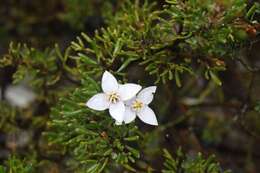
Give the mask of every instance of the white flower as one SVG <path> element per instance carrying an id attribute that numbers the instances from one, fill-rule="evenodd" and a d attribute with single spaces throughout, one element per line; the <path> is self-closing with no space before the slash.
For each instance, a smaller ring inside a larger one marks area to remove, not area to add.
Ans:
<path id="1" fill-rule="evenodd" d="M 116 122 L 120 123 L 122 122 L 124 117 L 125 109 L 124 101 L 128 100 L 132 98 L 141 90 L 141 86 L 136 84 L 129 83 L 121 85 L 117 81 L 113 75 L 107 71 L 105 71 L 102 77 L 101 85 L 102 87 L 103 93 L 99 93 L 90 98 L 86 104 L 89 108 L 96 110 L 101 111 L 108 109 L 110 114 L 116 121 Z"/>
<path id="2" fill-rule="evenodd" d="M 126 102 L 126 108 L 125 112 L 124 119 L 123 121 L 127 124 L 135 120 L 136 116 L 137 116 L 144 122 L 151 125 L 158 125 L 158 122 L 156 116 L 154 112 L 148 105 L 149 104 L 152 102 L 153 98 L 153 94 L 154 94 L 156 90 L 156 86 L 152 86 L 144 89 L 135 97 L 129 101 Z"/>

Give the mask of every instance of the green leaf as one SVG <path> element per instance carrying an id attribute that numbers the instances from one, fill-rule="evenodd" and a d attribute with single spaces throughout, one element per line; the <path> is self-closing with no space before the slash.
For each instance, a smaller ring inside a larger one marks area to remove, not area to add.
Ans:
<path id="1" fill-rule="evenodd" d="M 78 55 L 84 63 L 91 65 L 97 65 L 97 62 L 92 59 L 86 55 L 81 53 L 78 53 Z"/>
<path id="2" fill-rule="evenodd" d="M 138 59 L 136 58 L 129 58 L 125 61 L 124 62 L 117 71 L 117 72 L 121 72 L 123 70 L 132 62 Z"/>
<path id="3" fill-rule="evenodd" d="M 133 136 L 129 137 L 123 139 L 126 141 L 135 141 L 139 140 L 139 136 Z"/>
<path id="4" fill-rule="evenodd" d="M 179 87 L 181 87 L 181 83 L 178 71 L 176 69 L 175 71 L 174 75 L 175 73 L 175 77 L 176 85 Z"/>
<path id="5" fill-rule="evenodd" d="M 221 86 L 222 84 L 221 80 L 219 78 L 213 71 L 209 71 L 209 75 L 210 73 L 211 78 L 217 85 Z"/>

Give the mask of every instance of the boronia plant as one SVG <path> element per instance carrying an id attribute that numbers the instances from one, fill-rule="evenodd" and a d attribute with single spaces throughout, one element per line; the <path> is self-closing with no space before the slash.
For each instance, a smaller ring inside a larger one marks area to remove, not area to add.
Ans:
<path id="1" fill-rule="evenodd" d="M 0 62 L 1 78 L 10 80 L 12 84 L 5 81 L 1 82 L 0 121 L 0 152 L 0 173 L 125 173 L 129 172 L 144 173 L 215 173 L 244 172 L 257 172 L 257 151 L 255 146 L 260 136 L 259 103 L 260 98 L 256 91 L 259 89 L 259 69 L 257 65 L 260 59 L 250 59 L 248 54 L 259 40 L 259 20 L 260 6 L 258 2 L 239 0 L 126 0 L 119 1 L 62 0 L 64 12 L 55 16 L 55 20 L 62 21 L 78 34 L 67 46 L 57 44 L 43 50 L 20 43 L 11 42 L 7 53 L 1 55 Z M 83 29 L 91 25 L 83 21 L 86 17 L 89 21 L 96 16 L 101 17 L 103 25 L 89 33 Z M 21 94 L 10 94 L 10 85 L 23 93 L 29 91 L 30 98 Z M 23 102 L 22 107 L 17 104 L 11 104 L 12 100 L 18 101 L 19 97 Z"/>

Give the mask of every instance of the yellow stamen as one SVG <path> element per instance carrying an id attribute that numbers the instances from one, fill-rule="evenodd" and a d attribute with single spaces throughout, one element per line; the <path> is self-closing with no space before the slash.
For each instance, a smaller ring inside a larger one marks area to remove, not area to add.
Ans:
<path id="1" fill-rule="evenodd" d="M 143 108 L 144 104 L 140 101 L 139 100 L 135 100 L 132 104 L 132 106 L 131 106 L 133 110 L 138 111 L 139 111 Z"/>
<path id="2" fill-rule="evenodd" d="M 117 93 L 113 92 L 109 94 L 108 95 L 108 101 L 111 103 L 117 103 L 119 101 L 120 97 Z"/>

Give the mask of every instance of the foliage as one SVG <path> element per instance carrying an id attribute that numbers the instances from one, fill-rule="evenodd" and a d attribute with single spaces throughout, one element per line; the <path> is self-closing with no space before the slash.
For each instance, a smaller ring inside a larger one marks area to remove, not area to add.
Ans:
<path id="1" fill-rule="evenodd" d="M 260 113 L 260 102 L 259 100 L 256 104 L 254 109 L 256 110 L 254 111 L 258 111 L 256 112 Z"/>
<path id="2" fill-rule="evenodd" d="M 0 165 L 0 172 L 3 173 L 31 173 L 35 172 L 36 169 L 35 160 L 31 159 L 20 159 L 15 156 L 11 156 L 6 162 L 5 165 Z"/>
<path id="3" fill-rule="evenodd" d="M 71 27 L 81 30 L 88 24 L 89 20 L 86 16 L 90 17 L 96 17 L 96 20 L 102 20 L 96 16 L 101 16 L 106 17 L 104 13 L 109 9 L 106 8 L 111 8 L 112 5 L 117 3 L 116 1 L 112 0 L 107 1 L 103 1 L 97 0 L 99 1 L 81 0 L 63 0 L 64 8 L 65 8 L 64 12 L 60 13 L 58 16 L 59 19 L 64 20 L 64 21 L 69 23 Z M 100 22 L 102 23 L 104 21 L 97 21 L 95 22 Z"/>
<path id="4" fill-rule="evenodd" d="M 9 49 L 9 53 L 4 56 L 0 61 L 3 66 L 10 66 L 16 69 L 15 73 L 13 75 L 14 80 L 13 81 L 14 84 L 18 84 L 24 81 L 28 81 L 29 86 L 33 88 L 38 95 L 38 99 L 46 99 L 45 101 L 48 103 L 54 101 L 55 97 L 58 98 L 57 90 L 59 90 L 60 95 L 63 95 L 62 88 L 65 88 L 69 90 L 70 86 L 63 83 L 61 88 L 61 82 L 68 81 L 71 83 L 75 83 L 78 79 L 70 78 L 71 74 L 74 74 L 75 77 L 78 71 L 72 67 L 68 66 L 70 47 L 66 51 L 63 57 L 57 45 L 54 49 L 47 49 L 43 51 L 40 51 L 34 48 L 30 48 L 26 45 L 16 44 L 11 43 Z"/>
<path id="5" fill-rule="evenodd" d="M 131 146 L 139 139 L 139 133 L 137 127 L 133 125 L 125 126 L 116 126 L 110 117 L 105 114 L 99 114 L 86 108 L 85 101 L 91 96 L 99 91 L 98 83 L 94 80 L 88 77 L 82 80 L 82 88 L 77 89 L 67 98 L 61 98 L 58 106 L 52 109 L 51 116 L 51 121 L 48 125 L 51 131 L 46 134 L 50 142 L 65 148 L 68 153 L 74 156 L 74 160 L 70 161 L 70 168 L 79 169 L 83 172 L 101 172 L 108 165 L 113 167 L 113 162 L 121 164 L 129 169 L 133 169 L 128 163 L 129 161 L 134 163 L 137 157 L 139 159 L 139 151 Z"/>
<path id="6" fill-rule="evenodd" d="M 4 102 L 0 102 L 0 105 L 2 109 L 0 109 L 0 116 L 1 114 L 0 121 L 0 126 L 1 130 L 6 132 L 11 131 L 14 129 L 15 129 L 16 125 L 15 121 L 16 115 L 16 110 L 12 109 L 11 106 Z"/>
<path id="7" fill-rule="evenodd" d="M 152 172 L 160 169 L 160 165 L 153 165 L 153 161 L 158 159 L 162 154 L 160 148 L 166 144 L 164 136 L 168 137 L 170 133 L 174 133 L 177 142 L 183 138 L 192 144 L 197 143 L 174 132 L 180 127 L 193 132 L 193 127 L 199 141 L 220 146 L 223 139 L 234 123 L 233 119 L 240 119 L 252 109 L 246 101 L 251 101 L 249 95 L 239 103 L 230 99 L 231 104 L 238 110 L 235 118 L 220 116 L 218 106 L 225 103 L 227 94 L 220 86 L 225 82 L 224 77 L 220 77 L 221 71 L 229 71 L 232 67 L 229 62 L 241 61 L 240 56 L 243 50 L 248 48 L 252 44 L 258 32 L 258 22 L 255 17 L 259 11 L 259 3 L 250 6 L 245 0 L 214 0 L 166 0 L 165 2 L 129 0 L 117 2 L 113 1 L 65 0 L 61 2 L 66 10 L 53 16 L 55 18 L 68 23 L 75 31 L 84 30 L 86 16 L 100 16 L 105 22 L 106 26 L 95 31 L 93 36 L 89 31 L 83 32 L 69 45 L 63 45 L 64 49 L 57 45 L 42 50 L 22 44 L 10 43 L 9 51 L 0 58 L 0 70 L 4 72 L 8 68 L 13 69 L 11 82 L 17 85 L 24 84 L 29 86 L 37 95 L 33 103 L 26 109 L 11 107 L 7 101 L 0 101 L 0 129 L 5 137 L 10 132 L 24 129 L 32 131 L 33 141 L 24 150 L 29 153 L 34 152 L 38 161 L 21 160 L 14 156 L 9 158 L 0 169 L 0 171 L 19 172 L 35 172 L 35 165 L 46 160 L 60 164 L 68 172 L 96 173 L 101 172 Z M 106 70 L 110 71 L 122 82 L 132 82 L 153 85 L 157 84 L 159 88 L 155 100 L 155 106 L 158 110 L 160 126 L 151 130 L 136 123 L 120 126 L 116 125 L 107 112 L 96 112 L 86 107 L 85 103 L 93 95 L 101 91 L 100 82 L 101 74 Z M 176 157 L 172 157 L 167 150 L 163 150 L 165 159 L 163 173 L 196 173 L 200 172 L 217 173 L 223 172 L 213 155 L 206 159 L 200 153 L 195 156 L 183 154 L 181 150 L 177 150 Z M 216 109 L 208 110 L 200 107 L 203 103 L 213 103 Z M 253 116 L 248 116 L 243 119 L 247 122 L 253 122 L 258 119 Z M 16 148 L 8 148 L 11 153 L 15 150 L 22 152 Z M 253 109 L 259 113 L 258 103 Z M 175 144 L 168 147 L 174 150 Z M 258 70 L 247 68 L 250 72 Z M 196 129 L 197 122 L 200 129 Z M 6 84 L 1 84 L 4 88 Z"/>
<path id="8" fill-rule="evenodd" d="M 164 150 L 164 156 L 166 160 L 165 161 L 164 163 L 165 169 L 161 171 L 164 173 L 176 173 L 180 172 L 191 173 L 205 173 L 203 172 L 212 173 L 230 173 L 230 171 L 222 171 L 222 170 L 219 166 L 219 164 L 215 162 L 215 158 L 214 155 L 211 156 L 206 159 L 203 158 L 201 153 L 199 153 L 195 156 L 190 156 L 186 155 L 186 157 L 182 152 L 180 148 L 179 148 L 176 153 L 177 154 L 176 158 L 173 158 L 171 154 L 166 150 Z"/>
<path id="9" fill-rule="evenodd" d="M 131 2 L 126 2 L 121 11 L 117 12 L 114 16 L 109 18 L 108 27 L 96 33 L 94 38 L 89 38 L 84 34 L 82 39 L 78 38 L 78 42 L 73 42 L 73 48 L 89 57 L 95 56 L 99 63 L 108 68 L 121 72 L 131 64 L 138 64 L 144 66 L 146 71 L 157 78 L 156 82 L 170 80 L 174 79 L 177 85 L 181 86 L 180 74 L 186 72 L 190 74 L 198 73 L 200 68 L 204 69 L 206 79 L 211 79 L 221 86 L 221 82 L 217 75 L 218 71 L 225 70 L 225 59 L 235 57 L 235 48 L 241 46 L 245 39 L 235 35 L 238 32 L 247 37 L 243 27 L 251 24 L 239 18 L 246 14 L 246 3 L 243 1 L 235 1 L 225 6 L 209 0 L 202 3 L 199 1 L 188 1 L 184 2 L 178 1 L 169 1 L 170 5 L 165 5 L 162 11 L 153 10 L 156 5 L 147 3 L 140 5 L 137 0 L 133 6 Z M 232 9 L 228 8 L 232 5 Z M 84 48 L 88 45 L 88 49 Z M 196 64 L 195 68 L 191 68 Z"/>

